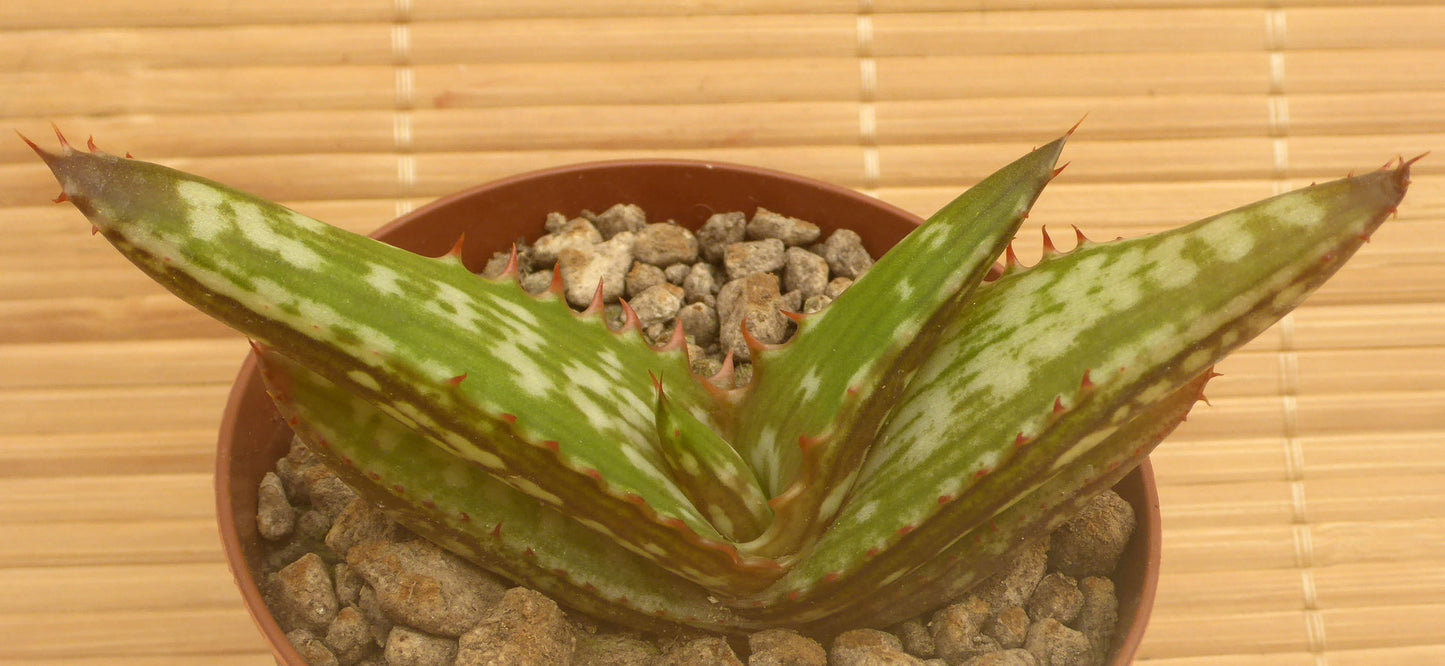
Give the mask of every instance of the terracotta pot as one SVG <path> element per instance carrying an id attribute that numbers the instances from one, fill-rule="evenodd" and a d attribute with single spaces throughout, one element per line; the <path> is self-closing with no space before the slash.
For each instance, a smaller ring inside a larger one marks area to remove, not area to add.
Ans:
<path id="1" fill-rule="evenodd" d="M 743 166 L 685 161 L 640 160 L 567 166 L 509 178 L 452 195 L 410 213 L 380 229 L 373 236 L 394 245 L 429 256 L 442 255 L 465 232 L 464 260 L 477 271 L 495 251 L 504 251 L 516 238 L 536 236 L 547 213 L 557 211 L 573 216 L 585 209 L 601 211 L 618 202 L 639 204 L 653 221 L 671 219 L 695 229 L 714 213 L 764 208 L 812 221 L 824 229 L 847 228 L 857 231 L 875 257 L 888 249 L 921 221 L 916 216 L 865 195 L 801 177 Z M 291 434 L 265 395 L 254 358 L 247 357 L 230 395 L 219 435 L 216 482 L 219 525 L 227 560 L 247 606 L 280 663 L 299 666 L 304 664 L 265 605 L 258 584 L 261 550 L 255 523 L 258 483 L 288 448 Z M 1142 519 L 1116 574 L 1120 622 L 1114 664 L 1130 664 L 1143 634 L 1155 598 L 1160 550 L 1160 515 L 1152 471 L 1147 461 L 1115 487 Z"/>

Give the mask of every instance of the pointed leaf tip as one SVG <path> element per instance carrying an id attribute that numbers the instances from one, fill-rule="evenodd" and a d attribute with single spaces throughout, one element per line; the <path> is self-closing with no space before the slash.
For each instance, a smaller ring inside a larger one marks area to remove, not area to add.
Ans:
<path id="1" fill-rule="evenodd" d="M 1067 138 L 1072 137 L 1076 131 L 1088 117 L 1087 111 L 1075 124 L 1068 129 L 1064 136 Z"/>
<path id="2" fill-rule="evenodd" d="M 35 152 L 43 158 L 48 154 L 34 142 L 27 137 L 16 128 L 15 132 L 17 136 Z"/>

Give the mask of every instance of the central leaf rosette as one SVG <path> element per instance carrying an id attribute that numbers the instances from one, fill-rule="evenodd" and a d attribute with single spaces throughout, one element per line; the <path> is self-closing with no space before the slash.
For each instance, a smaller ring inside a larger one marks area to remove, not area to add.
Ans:
<path id="1" fill-rule="evenodd" d="M 468 273 L 457 255 L 424 258 L 315 221 L 275 204 L 172 169 L 95 152 L 40 152 L 72 201 L 129 260 L 184 299 L 255 340 L 270 392 L 294 429 L 343 479 L 419 534 L 579 609 L 640 628 L 673 622 L 726 631 L 788 624 L 822 631 L 902 620 L 957 595 L 997 567 L 1012 550 L 1067 518 L 1087 497 L 1112 485 L 1181 420 L 1200 395 L 1212 364 L 1273 324 L 1344 263 L 1403 197 L 1409 165 L 1306 188 L 1154 236 L 1106 244 L 1085 241 L 1067 255 L 1051 252 L 1028 270 L 1011 260 L 1001 275 L 985 280 L 1056 168 L 1062 138 L 1010 164 L 951 202 L 901 242 L 825 310 L 797 318 L 795 337 L 779 347 L 753 344 L 754 379 L 743 389 L 722 391 L 692 376 L 681 335 L 659 349 L 646 342 L 633 320 L 620 331 L 607 327 L 599 307 L 577 315 L 558 287 L 534 297 L 519 287 L 515 265 L 493 280 Z"/>

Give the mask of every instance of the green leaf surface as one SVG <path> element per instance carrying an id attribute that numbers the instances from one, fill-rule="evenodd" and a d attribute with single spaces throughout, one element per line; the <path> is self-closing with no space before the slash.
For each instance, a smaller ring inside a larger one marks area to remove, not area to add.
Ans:
<path id="1" fill-rule="evenodd" d="M 871 269 L 820 314 L 802 321 L 792 342 L 781 349 L 763 352 L 755 362 L 754 387 L 740 406 L 736 445 L 766 483 L 777 517 L 766 534 L 746 546 L 749 552 L 777 556 L 803 551 L 825 529 L 842 504 L 879 424 L 948 321 L 956 317 L 1014 234 L 1053 173 L 1066 136 L 1037 149 L 985 179 L 951 202 L 888 252 Z"/>
<path id="2" fill-rule="evenodd" d="M 127 258 L 173 292 L 219 320 L 276 349 L 367 400 L 441 447 L 481 466 L 516 489 L 564 511 L 600 533 L 632 533 L 660 565 L 707 586 L 725 588 L 757 586 L 778 573 L 776 564 L 764 558 L 743 558 L 712 527 L 668 475 L 657 444 L 650 373 L 689 377 L 684 351 L 656 352 L 635 332 L 613 333 L 598 316 L 578 317 L 556 295 L 529 296 L 512 280 L 485 280 L 469 273 L 456 261 L 427 258 L 319 222 L 270 202 L 164 166 L 69 149 L 46 158 L 68 197 Z M 673 402 L 704 417 L 712 400 L 696 381 L 672 388 Z"/>
<path id="3" fill-rule="evenodd" d="M 432 445 L 418 433 L 346 390 L 277 353 L 260 348 L 257 353 L 269 391 L 296 434 L 348 484 L 403 525 L 494 572 L 543 591 L 571 607 L 627 625 L 663 628 L 669 621 L 726 630 L 747 622 L 707 599 L 709 593 L 697 585 L 662 570 L 629 547 L 635 543 L 624 534 L 614 539 L 583 527 L 569 517 L 495 479 L 479 466 Z"/>
<path id="4" fill-rule="evenodd" d="M 1336 270 L 1394 210 L 1404 193 L 1404 172 L 1383 171 L 1295 191 L 1157 235 L 1105 244 L 1088 244 L 987 284 L 964 314 L 949 324 L 937 347 L 904 390 L 872 449 L 843 511 L 808 557 L 779 583 L 782 590 L 806 591 L 828 576 L 846 576 L 862 564 L 903 571 L 947 548 L 960 534 L 1001 508 L 1010 496 L 998 489 L 1026 487 L 1069 465 L 1228 353 L 1272 325 Z"/>

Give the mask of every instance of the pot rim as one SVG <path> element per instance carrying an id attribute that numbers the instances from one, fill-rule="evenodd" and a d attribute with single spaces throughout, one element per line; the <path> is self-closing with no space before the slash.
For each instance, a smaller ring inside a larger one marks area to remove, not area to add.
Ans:
<path id="1" fill-rule="evenodd" d="M 621 170 L 689 170 L 704 174 L 760 179 L 795 188 L 818 191 L 829 197 L 917 225 L 923 221 L 918 216 L 878 198 L 828 182 L 773 169 L 718 161 L 668 158 L 643 158 L 585 162 L 539 169 L 479 184 L 444 196 L 403 214 L 367 235 L 385 242 L 413 223 L 487 194 L 548 179 L 575 177 L 581 178 Z M 247 558 L 238 523 L 239 493 L 257 494 L 232 482 L 243 414 L 256 407 L 258 393 L 265 400 L 254 353 L 247 352 L 228 397 L 219 429 L 214 484 L 217 500 L 217 523 L 227 564 L 249 613 L 280 664 L 305 664 L 304 660 L 290 643 L 264 601 L 259 582 Z M 1130 664 L 1142 641 L 1156 597 L 1162 546 L 1161 539 L 1162 522 L 1157 487 L 1150 461 L 1146 459 L 1117 485 L 1137 484 L 1138 502 L 1133 501 L 1137 525 L 1134 541 L 1144 536 L 1143 544 L 1131 543 L 1125 553 L 1143 547 L 1137 566 L 1142 565 L 1137 596 L 1120 596 L 1119 621 L 1130 621 L 1126 634 L 1116 635 L 1117 647 L 1112 664 Z M 275 438 L 290 431 L 271 408 L 271 424 L 251 424 Z M 865 234 L 865 243 L 877 257 L 879 240 Z M 254 521 L 254 501 L 249 504 Z"/>

